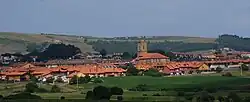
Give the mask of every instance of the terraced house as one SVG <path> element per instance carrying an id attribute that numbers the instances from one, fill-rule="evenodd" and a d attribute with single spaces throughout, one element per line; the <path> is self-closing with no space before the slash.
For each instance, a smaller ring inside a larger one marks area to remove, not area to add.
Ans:
<path id="1" fill-rule="evenodd" d="M 68 82 L 70 78 L 76 75 L 80 77 L 82 76 L 83 77 L 87 75 L 91 77 L 102 77 L 115 76 L 113 77 L 120 76 L 125 76 L 125 74 L 126 70 L 119 68 L 115 65 L 111 63 L 99 63 L 101 64 L 97 64 L 79 65 L 67 65 L 50 68 L 46 67 L 35 66 L 31 64 L 24 64 L 23 66 L 19 66 L 7 68 L 0 73 L 0 76 L 2 80 L 9 80 L 22 81 L 29 80 L 29 78 L 28 73 L 36 77 L 40 80 L 45 81 L 49 78 L 52 78 L 56 80 L 57 78 L 61 78 L 64 82 Z"/>

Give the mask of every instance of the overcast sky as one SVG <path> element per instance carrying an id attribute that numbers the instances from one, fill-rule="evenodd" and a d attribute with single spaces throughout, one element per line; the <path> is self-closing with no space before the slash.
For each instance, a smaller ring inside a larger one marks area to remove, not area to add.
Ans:
<path id="1" fill-rule="evenodd" d="M 193 36 L 216 37 L 220 34 L 224 33 L 235 34 L 242 36 L 250 36 L 250 0 L 0 0 L 0 31 L 9 32 L 16 32 L 39 33 L 43 32 L 48 33 L 61 33 L 82 35 L 95 36 L 139 36 L 143 35 L 147 36 L 154 35 L 163 35 L 170 36 L 174 35 L 189 36 Z"/>

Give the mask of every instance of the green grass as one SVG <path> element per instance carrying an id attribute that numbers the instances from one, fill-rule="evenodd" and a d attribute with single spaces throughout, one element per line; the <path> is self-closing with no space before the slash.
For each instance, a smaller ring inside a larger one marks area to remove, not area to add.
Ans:
<path id="1" fill-rule="evenodd" d="M 223 87 L 239 85 L 246 84 L 250 84 L 250 79 L 246 78 L 236 77 L 231 77 L 211 76 L 190 76 L 170 77 L 155 77 L 137 76 L 131 76 L 127 77 L 112 77 L 104 78 L 104 83 L 98 84 L 87 84 L 81 85 L 87 89 L 90 89 L 94 87 L 94 86 L 101 85 L 112 87 L 113 86 L 117 86 L 121 87 L 125 89 L 132 88 L 140 84 L 145 84 L 153 88 L 159 89 L 162 88 L 172 89 L 175 88 L 184 88 L 203 87 L 213 87 L 211 86 Z"/>
<path id="2" fill-rule="evenodd" d="M 215 96 L 223 95 L 227 95 L 229 91 L 240 91 L 237 93 L 241 96 L 247 96 L 250 94 L 246 92 L 242 92 L 238 89 L 235 87 L 239 87 L 243 85 L 250 85 L 250 78 L 236 77 L 209 76 L 190 76 L 168 77 L 158 77 L 136 76 L 128 76 L 126 77 L 112 77 L 102 78 L 104 79 L 104 83 L 96 84 L 91 83 L 87 84 L 81 84 L 79 85 L 80 89 L 76 89 L 76 85 L 66 85 L 62 86 L 58 84 L 61 88 L 63 92 L 61 93 L 33 93 L 40 96 L 44 99 L 58 99 L 62 96 L 66 97 L 66 99 L 84 99 L 87 91 L 92 90 L 95 86 L 100 85 L 108 86 L 109 87 L 116 86 L 120 87 L 124 89 L 124 94 L 123 96 L 125 101 L 132 101 L 149 100 L 153 101 L 158 100 L 175 100 L 177 92 L 177 91 L 172 90 L 162 91 L 157 90 L 151 91 L 129 91 L 126 89 L 132 88 L 140 84 L 146 84 L 152 88 L 155 89 L 159 89 L 163 88 L 168 89 L 176 89 L 183 88 L 194 89 L 198 87 L 206 88 L 225 87 L 230 87 L 233 89 L 223 90 L 217 90 L 217 92 L 211 94 Z M 0 84 L 0 93 L 5 96 L 11 94 L 15 90 L 10 90 L 11 88 L 17 90 L 23 90 L 24 88 L 25 83 L 16 83 L 12 84 L 8 84 L 9 89 L 4 89 L 5 84 Z M 187 94 L 194 95 L 197 93 L 192 90 L 188 90 L 184 92 Z M 45 84 L 40 86 L 50 91 L 51 85 L 48 85 Z M 153 96 L 153 94 L 155 94 L 158 93 L 165 96 Z M 112 100 L 116 100 L 116 96 L 112 96 Z"/>

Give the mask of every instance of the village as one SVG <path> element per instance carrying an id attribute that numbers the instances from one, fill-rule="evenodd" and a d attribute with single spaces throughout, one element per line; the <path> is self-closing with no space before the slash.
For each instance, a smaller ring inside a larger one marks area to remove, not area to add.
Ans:
<path id="1" fill-rule="evenodd" d="M 230 49 L 224 48 L 224 50 L 229 51 L 225 54 L 216 54 L 212 53 L 208 54 L 198 54 L 203 56 L 201 61 L 171 61 L 168 56 L 163 55 L 159 53 L 148 53 L 147 41 L 142 40 L 138 42 L 137 50 L 138 48 L 137 57 L 131 60 L 124 60 L 120 58 L 120 53 L 113 54 L 114 57 L 111 59 L 100 59 L 100 55 L 96 54 L 88 55 L 86 59 L 79 59 L 57 60 L 50 60 L 47 62 L 29 62 L 15 63 L 8 66 L 4 66 L 0 67 L 1 70 L 0 75 L 1 80 L 6 80 L 16 82 L 26 81 L 29 80 L 29 74 L 35 76 L 38 80 L 45 83 L 47 79 L 51 78 L 56 81 L 59 77 L 63 82 L 68 83 L 73 76 L 82 77 L 88 76 L 91 77 L 122 77 L 126 76 L 128 69 L 122 67 L 131 64 L 138 70 L 143 72 L 152 69 L 154 69 L 161 73 L 165 76 L 191 75 L 196 73 L 201 74 L 205 74 L 214 73 L 218 70 L 227 71 L 242 70 L 241 66 L 243 65 L 250 66 L 250 52 L 229 52 Z M 182 57 L 189 56 L 195 56 L 195 54 L 175 52 L 172 53 L 176 56 Z M 5 57 L 1 59 L 6 59 Z"/>

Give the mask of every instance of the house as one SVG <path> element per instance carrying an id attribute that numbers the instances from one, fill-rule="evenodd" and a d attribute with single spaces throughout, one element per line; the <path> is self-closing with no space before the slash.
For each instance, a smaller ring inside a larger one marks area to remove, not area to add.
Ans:
<path id="1" fill-rule="evenodd" d="M 169 62 L 169 58 L 168 57 L 163 55 L 159 53 L 148 53 L 147 50 L 147 42 L 145 40 L 141 40 L 138 44 L 138 48 L 137 57 L 131 61 L 131 62 L 135 64 L 136 68 L 144 70 L 148 70 L 150 68 L 148 67 L 155 68 L 163 68 L 166 62 Z"/>
<path id="2" fill-rule="evenodd" d="M 173 62 L 167 63 L 162 72 L 168 74 L 176 74 L 180 75 L 188 73 L 190 71 L 204 71 L 209 70 L 209 66 L 202 62 L 194 61 L 190 61 L 192 62 Z"/>
<path id="3" fill-rule="evenodd" d="M 27 72 L 3 72 L 0 74 L 2 79 L 5 80 L 20 81 L 24 81 L 29 79 L 27 75 Z"/>

